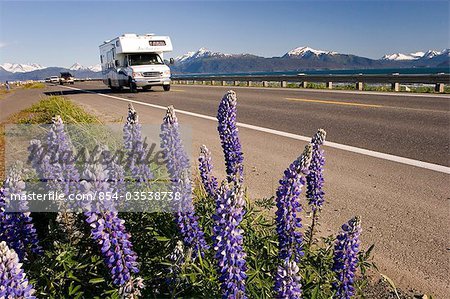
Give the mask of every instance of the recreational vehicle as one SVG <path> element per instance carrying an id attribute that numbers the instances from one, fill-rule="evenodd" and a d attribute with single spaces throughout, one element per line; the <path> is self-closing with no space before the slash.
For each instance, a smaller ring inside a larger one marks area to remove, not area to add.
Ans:
<path id="1" fill-rule="evenodd" d="M 154 86 L 162 86 L 165 92 L 170 90 L 170 69 L 165 63 L 163 53 L 172 51 L 173 49 L 170 37 L 166 36 L 156 36 L 152 34 L 139 35 L 135 34 L 125 34 L 111 40 L 106 41 L 99 46 L 102 69 L 103 82 L 113 90 L 120 90 L 124 87 L 128 87 L 131 92 L 136 92 L 138 87 L 147 90 Z"/>

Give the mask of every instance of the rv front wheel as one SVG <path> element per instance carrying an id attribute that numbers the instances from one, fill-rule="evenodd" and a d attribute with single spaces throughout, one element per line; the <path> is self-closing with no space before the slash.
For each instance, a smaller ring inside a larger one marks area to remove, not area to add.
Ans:
<path id="1" fill-rule="evenodd" d="M 170 91 L 170 85 L 163 85 L 164 92 L 165 91 Z"/>
<path id="2" fill-rule="evenodd" d="M 135 83 L 133 82 L 131 78 L 129 78 L 129 84 L 130 92 L 132 93 L 136 93 L 137 91 L 137 87 Z"/>

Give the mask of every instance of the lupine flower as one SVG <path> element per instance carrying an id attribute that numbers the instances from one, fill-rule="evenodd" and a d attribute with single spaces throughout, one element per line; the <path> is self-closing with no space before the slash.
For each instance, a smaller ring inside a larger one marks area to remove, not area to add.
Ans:
<path id="1" fill-rule="evenodd" d="M 53 192 L 57 191 L 65 193 L 66 199 L 69 194 L 76 194 L 79 189 L 80 176 L 75 163 L 75 151 L 65 126 L 60 116 L 56 116 L 52 118 L 52 122 L 44 144 L 39 140 L 31 140 L 29 148 L 29 156 L 28 160 L 36 171 L 38 177 L 42 182 L 46 182 L 46 186 L 48 190 Z M 77 210 L 78 207 L 72 202 L 59 203 L 59 208 L 56 220 L 59 224 L 59 229 L 63 232 L 66 239 L 69 240 L 80 239 L 83 235 L 82 229 L 77 222 L 76 215 L 69 210 Z"/>
<path id="2" fill-rule="evenodd" d="M 218 185 L 217 178 L 212 175 L 212 171 L 213 167 L 211 160 L 211 156 L 210 152 L 206 146 L 202 145 L 200 149 L 200 155 L 198 160 L 199 162 L 199 168 L 201 180 L 207 194 L 212 198 L 214 198 L 217 191 Z"/>
<path id="3" fill-rule="evenodd" d="M 70 194 L 76 194 L 79 188 L 80 176 L 75 164 L 75 151 L 69 135 L 67 134 L 65 126 L 60 116 L 52 117 L 52 122 L 44 144 L 39 140 L 31 140 L 29 148 L 29 156 L 28 160 L 36 171 L 41 182 L 46 182 L 46 186 L 48 190 L 53 192 L 58 191 L 64 193 L 66 197 Z M 76 208 L 71 201 L 68 206 L 66 201 L 65 205 L 61 205 L 59 213 L 68 213 L 63 209 L 72 208 Z M 58 219 L 64 219 L 61 214 Z"/>
<path id="4" fill-rule="evenodd" d="M 2 241 L 0 244 L 0 298 L 15 298 L 32 299 L 37 298 L 33 295 L 35 292 L 32 285 L 28 281 L 24 272 L 22 268 L 22 264 L 19 262 L 19 258 L 15 251 L 9 248 L 6 242 Z"/>
<path id="5" fill-rule="evenodd" d="M 243 155 L 238 135 L 238 130 L 236 122 L 237 104 L 237 99 L 235 91 L 228 91 L 222 99 L 219 106 L 217 118 L 218 120 L 218 131 L 224 153 L 226 167 L 226 171 L 228 176 L 228 181 L 237 180 L 237 182 L 242 183 L 243 181 Z"/>
<path id="6" fill-rule="evenodd" d="M 281 263 L 277 269 L 276 278 L 276 284 L 275 288 L 276 292 L 276 298 L 286 298 L 288 299 L 301 298 L 302 294 L 301 283 L 301 277 L 299 273 L 299 268 L 296 261 L 290 261 L 282 260 Z"/>
<path id="7" fill-rule="evenodd" d="M 182 271 L 182 267 L 186 260 L 186 255 L 184 251 L 184 245 L 182 241 L 177 241 L 176 245 L 172 251 L 167 258 L 171 262 L 169 266 L 164 270 L 167 272 L 165 282 L 169 287 L 169 288 L 181 283 L 182 281 L 180 278 L 180 272 Z"/>
<path id="8" fill-rule="evenodd" d="M 137 264 L 137 255 L 132 249 L 132 244 L 130 240 L 130 235 L 126 230 L 124 220 L 120 219 L 114 205 L 105 200 L 101 204 L 96 200 L 93 207 L 92 204 L 85 213 L 86 221 L 91 226 L 91 237 L 98 243 L 106 265 L 110 271 L 111 276 L 114 284 L 121 286 L 128 284 L 134 274 L 139 272 Z M 95 164 L 86 170 L 83 176 L 88 180 L 82 182 L 83 191 L 85 194 L 99 192 L 112 192 L 108 182 L 108 175 L 105 171 L 104 166 L 100 164 Z"/>
<path id="9" fill-rule="evenodd" d="M 48 152 L 47 154 L 50 160 L 51 168 L 53 173 L 54 189 L 60 190 L 66 194 L 72 194 L 77 191 L 80 179 L 79 173 L 74 162 L 74 149 L 70 138 L 66 131 L 65 126 L 60 116 L 56 116 L 52 118 L 53 123 L 48 134 L 47 140 Z"/>
<path id="10" fill-rule="evenodd" d="M 312 151 L 312 146 L 308 144 L 301 156 L 290 165 L 284 172 L 284 176 L 280 181 L 280 185 L 276 194 L 276 203 L 277 207 L 276 216 L 276 230 L 278 235 L 279 257 L 280 262 L 275 279 L 275 289 L 277 298 L 301 298 L 301 290 L 300 277 L 297 264 L 303 255 L 303 250 L 302 246 L 303 240 L 302 234 L 298 229 L 302 227 L 301 220 L 299 214 L 302 209 L 299 199 L 305 181 L 304 177 L 307 173 L 311 159 Z"/>
<path id="11" fill-rule="evenodd" d="M 169 106 L 161 126 L 161 148 L 163 149 L 167 162 L 166 166 L 170 177 L 172 190 L 173 194 L 179 194 L 181 199 L 181 204 L 178 208 L 175 219 L 186 247 L 193 248 L 192 257 L 196 258 L 199 252 L 203 255 L 204 251 L 208 249 L 203 232 L 199 225 L 197 215 L 196 217 L 192 199 L 192 186 L 190 176 L 190 165 L 188 156 L 184 149 L 179 130 L 179 126 L 177 118 L 175 114 L 173 106 Z"/>
<path id="12" fill-rule="evenodd" d="M 137 139 L 141 139 L 142 138 L 141 133 L 141 125 L 139 124 L 137 111 L 136 111 L 131 103 L 129 103 L 128 108 L 128 113 L 127 120 L 125 124 L 123 129 L 123 133 L 124 145 L 125 149 L 131 150 L 133 146 L 133 141 Z"/>
<path id="13" fill-rule="evenodd" d="M 127 121 L 123 129 L 124 146 L 127 151 L 128 149 L 128 164 L 134 179 L 136 180 L 139 185 L 145 185 L 154 178 L 153 174 L 149 166 L 145 163 L 148 152 L 144 147 L 144 141 L 142 137 L 142 129 L 141 125 L 138 120 L 138 114 L 130 102 L 129 104 Z"/>
<path id="14" fill-rule="evenodd" d="M 5 241 L 9 247 L 13 249 L 18 255 L 21 261 L 27 260 L 28 254 L 28 250 L 36 254 L 42 254 L 42 249 L 39 243 L 37 233 L 32 220 L 31 214 L 28 210 L 28 206 L 26 201 L 20 201 L 16 212 L 6 212 L 5 210 L 7 202 L 11 199 L 11 195 L 15 194 L 19 196 L 25 194 L 25 183 L 22 178 L 22 165 L 17 163 L 8 170 L 7 177 L 0 191 L 0 241 Z M 13 205 L 17 204 L 17 202 L 9 202 L 9 204 Z"/>
<path id="15" fill-rule="evenodd" d="M 312 156 L 309 173 L 306 178 L 307 184 L 307 189 L 306 194 L 308 202 L 312 209 L 314 211 L 321 208 L 323 204 L 324 200 L 324 195 L 323 186 L 324 182 L 323 175 L 323 169 L 325 161 L 324 156 L 323 149 L 322 151 L 321 146 L 324 142 L 326 136 L 326 132 L 322 129 L 319 129 L 317 133 L 313 137 L 311 142 L 312 146 Z"/>
<path id="16" fill-rule="evenodd" d="M 221 283 L 222 298 L 247 298 L 245 293 L 246 267 L 246 255 L 243 248 L 243 231 L 239 226 L 245 213 L 245 202 L 242 189 L 238 184 L 234 182 L 230 184 L 223 182 L 216 195 L 216 212 L 213 217 L 215 224 L 213 229 L 214 235 L 213 239 L 214 243 L 215 257 L 218 261 L 218 266 L 220 274 L 219 279 Z"/>
<path id="17" fill-rule="evenodd" d="M 119 294 L 120 298 L 129 299 L 133 299 L 137 298 L 141 296 L 141 291 L 145 286 L 141 277 L 135 277 L 137 278 L 130 279 L 125 285 L 120 287 L 119 290 Z"/>
<path id="18" fill-rule="evenodd" d="M 334 249 L 334 259 L 333 270 L 337 278 L 337 282 L 333 283 L 333 288 L 336 293 L 334 294 L 333 298 L 342 299 L 350 299 L 354 294 L 354 289 L 353 285 L 357 268 L 359 247 L 359 238 L 361 231 L 361 225 L 360 218 L 356 216 L 343 225 L 341 233 L 337 237 Z"/>

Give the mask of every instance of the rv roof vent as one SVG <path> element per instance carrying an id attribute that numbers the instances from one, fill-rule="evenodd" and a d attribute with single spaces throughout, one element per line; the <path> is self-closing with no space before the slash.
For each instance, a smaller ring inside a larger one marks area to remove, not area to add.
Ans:
<path id="1" fill-rule="evenodd" d="M 125 37 L 133 37 L 137 35 L 133 33 L 132 33 L 127 33 L 122 35 Z"/>
<path id="2" fill-rule="evenodd" d="M 145 36 L 153 36 L 156 34 L 152 33 L 149 33 L 145 34 Z"/>

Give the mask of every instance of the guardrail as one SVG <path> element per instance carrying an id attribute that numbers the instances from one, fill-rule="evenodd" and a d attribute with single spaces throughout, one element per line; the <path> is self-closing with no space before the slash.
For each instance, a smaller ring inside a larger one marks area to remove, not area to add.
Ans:
<path id="1" fill-rule="evenodd" d="M 300 87 L 307 87 L 308 83 L 326 83 L 326 88 L 332 89 L 334 83 L 348 83 L 355 84 L 355 89 L 360 90 L 364 90 L 364 84 L 391 84 L 392 91 L 400 91 L 400 84 L 435 84 L 435 92 L 444 92 L 445 85 L 450 85 L 450 74 L 409 75 L 405 74 L 379 75 L 313 75 L 299 74 L 297 75 L 271 75 L 265 76 L 261 75 L 241 76 L 227 76 L 205 75 L 172 75 L 172 79 L 173 83 L 186 84 L 200 82 L 205 85 L 207 81 L 212 85 L 221 85 L 225 86 L 230 85 L 229 82 L 236 86 L 244 83 L 248 86 L 252 86 L 257 82 L 262 83 L 262 86 L 268 87 L 270 82 L 279 82 L 279 86 L 283 87 L 287 87 L 289 83 L 300 83 Z"/>

